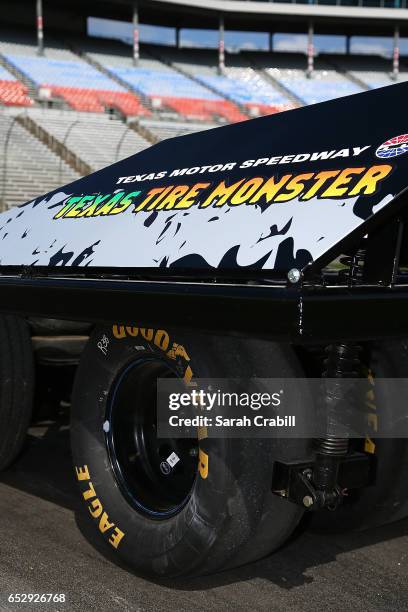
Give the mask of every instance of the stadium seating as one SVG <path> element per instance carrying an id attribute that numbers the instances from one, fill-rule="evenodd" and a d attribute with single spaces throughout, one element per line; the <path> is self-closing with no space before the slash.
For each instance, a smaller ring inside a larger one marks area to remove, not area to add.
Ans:
<path id="1" fill-rule="evenodd" d="M 150 115 L 149 111 L 145 109 L 138 98 L 111 79 L 69 51 L 61 48 L 46 48 L 46 56 L 42 57 L 35 56 L 35 47 L 28 45 L 20 45 L 7 43 L 3 52 L 5 59 L 38 87 L 49 89 L 53 95 L 63 98 L 68 105 L 75 110 L 93 112 L 104 112 L 105 108 L 115 108 L 125 116 L 136 115 Z"/>
<path id="2" fill-rule="evenodd" d="M 27 87 L 15 79 L 15 77 L 0 65 L 0 104 L 8 106 L 29 106 L 33 104 L 33 102 L 28 95 L 28 91 Z"/>
<path id="3" fill-rule="evenodd" d="M 269 83 L 265 78 L 258 73 L 250 66 L 244 67 L 227 67 L 226 70 L 229 80 L 240 84 L 239 91 L 243 93 L 247 99 L 240 102 L 249 109 L 251 115 L 264 115 L 291 109 L 294 105 L 288 97 Z"/>
<path id="4" fill-rule="evenodd" d="M 29 116 L 46 131 L 58 140 L 63 143 L 81 159 L 87 163 L 93 170 L 97 170 L 136 153 L 149 146 L 149 142 L 121 121 L 108 115 L 76 113 L 72 111 L 64 111 L 48 109 L 30 109 Z"/>
<path id="5" fill-rule="evenodd" d="M 204 84 L 218 91 L 224 96 L 245 107 L 254 109 L 258 108 L 262 110 L 261 114 L 268 110 L 271 113 L 291 107 L 288 100 L 283 98 L 279 92 L 271 91 L 272 88 L 268 88 L 268 84 L 264 83 L 257 91 L 252 89 L 245 82 L 240 80 L 240 71 L 231 70 L 227 72 L 228 76 L 212 75 L 201 75 L 197 78 Z"/>
<path id="6" fill-rule="evenodd" d="M 299 53 L 292 53 L 276 52 L 272 54 L 256 52 L 251 52 L 252 61 L 278 84 L 281 88 L 287 92 L 288 96 L 302 104 L 311 104 L 359 92 L 365 89 L 338 70 L 332 64 L 320 56 L 315 58 L 313 76 L 309 79 L 306 72 L 307 63 L 306 56 Z"/>
<path id="7" fill-rule="evenodd" d="M 195 123 L 189 122 L 163 121 L 164 120 L 141 119 L 140 123 L 144 127 L 157 138 L 161 141 L 166 139 L 194 133 L 208 129 L 211 129 L 217 127 L 217 125 L 200 122 Z"/>
<path id="8" fill-rule="evenodd" d="M 230 122 L 240 121 L 248 118 L 233 103 L 196 80 L 178 72 L 170 67 L 166 62 L 162 62 L 149 55 L 148 48 L 144 51 L 138 67 L 134 67 L 125 46 L 120 53 L 113 44 L 110 54 L 105 46 L 104 52 L 88 51 L 88 55 L 124 83 L 149 101 L 152 106 L 157 112 L 164 111 L 170 111 L 186 119 L 208 121 L 219 119 Z"/>
<path id="9" fill-rule="evenodd" d="M 308 78 L 304 72 L 299 70 L 280 70 L 276 68 L 272 69 L 268 69 L 272 75 L 288 89 L 294 93 L 305 104 L 312 104 L 360 92 L 362 88 L 348 80 L 334 70 L 315 70 L 312 78 Z"/>
<path id="10" fill-rule="evenodd" d="M 251 115 L 269 114 L 292 108 L 293 104 L 282 92 L 277 89 L 266 79 L 249 65 L 245 57 L 240 54 L 235 55 L 227 54 L 226 59 L 226 69 L 223 75 L 218 74 L 216 53 L 203 50 L 187 50 L 167 49 L 163 48 L 160 53 L 164 60 L 170 62 L 176 67 L 193 77 L 202 84 L 243 108 Z"/>
<path id="11" fill-rule="evenodd" d="M 139 115 L 148 116 L 151 114 L 149 110 L 143 107 L 143 106 L 136 96 L 129 92 L 123 91 L 96 90 L 92 89 L 68 87 L 59 87 L 53 86 L 52 89 L 53 94 L 64 99 L 70 107 L 77 111 L 96 112 L 103 112 L 107 109 L 112 108 L 117 110 L 125 116 L 130 116 Z"/>
<path id="12" fill-rule="evenodd" d="M 299 54 L 274 53 L 268 66 L 264 64 L 264 70 L 268 74 L 300 101 L 304 104 L 312 104 L 360 92 L 363 88 L 348 78 L 320 57 L 315 58 L 313 77 L 309 78 L 306 73 L 306 57 Z"/>
<path id="13" fill-rule="evenodd" d="M 45 194 L 61 185 L 67 184 L 77 179 L 79 175 L 75 172 L 62 160 L 46 146 L 13 120 L 13 116 L 2 113 L 0 117 L 0 204 L 10 206 L 23 203 L 41 195 Z"/>
<path id="14" fill-rule="evenodd" d="M 392 78 L 391 73 L 391 61 L 377 56 L 365 56 L 351 55 L 349 56 L 339 56 L 334 59 L 337 67 L 353 78 L 358 80 L 366 89 L 374 89 L 380 87 L 391 85 L 395 82 Z M 404 81 L 408 81 L 408 73 L 405 67 L 401 65 L 398 78 L 398 82 Z"/>

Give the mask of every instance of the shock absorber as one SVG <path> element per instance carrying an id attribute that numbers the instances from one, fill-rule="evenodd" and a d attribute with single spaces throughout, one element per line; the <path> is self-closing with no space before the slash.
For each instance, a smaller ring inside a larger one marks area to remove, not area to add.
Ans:
<path id="1" fill-rule="evenodd" d="M 360 361 L 359 356 L 361 347 L 353 343 L 336 343 L 325 347 L 326 355 L 322 377 L 323 398 L 321 408 L 324 412 L 326 427 L 326 435 L 315 440 L 316 461 L 313 472 L 313 482 L 320 495 L 320 505 L 334 509 L 341 500 L 341 492 L 338 486 L 338 477 L 339 463 L 342 457 L 347 454 L 349 447 L 348 433 L 350 429 L 350 413 L 353 409 L 345 399 L 345 392 L 344 379 L 353 379 L 359 376 Z"/>
<path id="2" fill-rule="evenodd" d="M 358 283 L 362 279 L 363 273 L 363 269 L 366 251 L 362 247 L 351 253 L 343 255 L 340 259 L 340 263 L 347 268 L 340 271 L 340 278 L 345 280 L 350 287 Z"/>
<path id="3" fill-rule="evenodd" d="M 340 459 L 347 454 L 349 447 L 350 416 L 354 407 L 349 405 L 345 399 L 345 379 L 359 378 L 361 347 L 354 343 L 337 343 L 327 346 L 325 350 L 326 354 L 322 376 L 323 397 L 321 406 L 326 425 L 326 431 L 325 436 L 315 440 L 316 460 L 313 472 L 313 481 L 316 488 L 319 492 L 321 505 L 334 509 L 341 500 L 342 494 L 338 486 L 338 475 Z M 363 246 L 358 249 L 341 257 L 339 262 L 347 267 L 339 272 L 340 279 L 347 282 L 350 287 L 355 285 L 362 280 L 366 252 Z"/>

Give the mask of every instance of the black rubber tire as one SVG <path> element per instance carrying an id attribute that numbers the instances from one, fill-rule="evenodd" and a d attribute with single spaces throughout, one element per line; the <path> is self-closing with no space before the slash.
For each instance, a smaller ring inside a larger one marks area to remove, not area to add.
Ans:
<path id="1" fill-rule="evenodd" d="M 65 320 L 46 318 L 29 317 L 28 322 L 33 336 L 44 336 L 87 335 L 91 332 L 93 325 L 89 323 L 83 322 Z"/>
<path id="2" fill-rule="evenodd" d="M 24 443 L 32 415 L 34 388 L 34 365 L 29 328 L 25 320 L 11 315 L 0 315 L 0 470 L 7 468 L 19 454 Z"/>
<path id="3" fill-rule="evenodd" d="M 138 331 L 118 340 L 110 327 L 95 330 L 83 355 L 74 386 L 71 427 L 73 456 L 82 498 L 92 483 L 96 498 L 114 526 L 102 533 L 97 520 L 90 517 L 89 506 L 91 498 L 84 502 L 85 513 L 95 526 L 95 537 L 102 537 L 126 564 L 149 575 L 162 576 L 200 575 L 252 561 L 266 555 L 281 545 L 292 533 L 304 512 L 301 508 L 271 493 L 271 478 L 273 462 L 276 458 L 303 458 L 309 443 L 304 440 L 218 439 L 208 438 L 200 443 L 200 450 L 208 453 L 208 477 L 197 476 L 189 500 L 180 512 L 170 518 L 158 521 L 137 512 L 124 498 L 118 487 L 109 461 L 102 425 L 104 421 L 110 390 L 120 371 L 145 350 L 150 354 L 157 352 L 162 360 L 178 352 L 177 365 L 181 377 L 190 366 L 194 377 L 296 377 L 302 375 L 296 356 L 290 347 L 259 340 L 191 334 L 184 335 L 175 330 L 167 330 L 170 350 L 163 351 L 155 343 L 156 331 L 127 327 Z M 105 356 L 98 346 L 103 335 L 108 348 Z M 115 528 L 125 534 L 114 548 Z"/>
<path id="4" fill-rule="evenodd" d="M 378 526 L 399 520 L 408 516 L 408 489 L 407 485 L 408 471 L 408 439 L 391 439 L 383 438 L 375 440 L 376 474 L 376 480 L 375 484 L 350 495 L 343 505 L 334 512 L 324 510 L 312 516 L 311 527 L 317 530 L 338 532 L 353 529 L 359 530 Z M 373 344 L 371 351 L 371 357 L 369 367 L 374 378 L 395 378 L 408 377 L 408 342 L 396 340 Z M 381 396 L 377 390 L 375 397 L 376 408 L 379 419 L 387 419 L 392 423 L 394 406 L 401 403 L 394 400 L 395 389 L 391 382 L 387 387 L 387 391 Z"/>

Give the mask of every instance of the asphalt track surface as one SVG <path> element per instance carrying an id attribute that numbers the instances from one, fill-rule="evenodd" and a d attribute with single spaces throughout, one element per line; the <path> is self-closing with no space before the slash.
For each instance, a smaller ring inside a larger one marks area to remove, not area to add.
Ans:
<path id="1" fill-rule="evenodd" d="M 110 558 L 93 547 L 87 540 L 87 526 L 80 515 L 76 486 L 72 474 L 69 444 L 69 431 L 66 419 L 32 427 L 25 452 L 14 466 L 0 477 L 0 611 L 28 610 L 135 611 L 270 611 L 386 611 L 408 610 L 408 520 L 363 533 L 325 536 L 311 533 L 304 527 L 286 546 L 269 558 L 239 569 L 200 579 L 156 582 L 145 579 L 113 564 Z M 66 604 L 9 604 L 6 599 L 9 593 L 66 593 Z"/>

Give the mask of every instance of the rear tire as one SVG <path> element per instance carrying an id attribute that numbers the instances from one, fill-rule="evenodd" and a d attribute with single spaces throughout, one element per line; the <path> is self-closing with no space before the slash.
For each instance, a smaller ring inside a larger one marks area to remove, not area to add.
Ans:
<path id="1" fill-rule="evenodd" d="M 114 326 L 95 330 L 83 355 L 74 387 L 71 428 L 74 463 L 86 514 L 94 526 L 96 534 L 130 566 L 147 574 L 159 576 L 200 575 L 235 566 L 260 558 L 280 546 L 292 533 L 304 512 L 301 508 L 271 493 L 272 466 L 275 458 L 303 458 L 309 444 L 304 440 L 223 439 L 206 438 L 199 440 L 199 462 L 193 463 L 191 483 L 185 482 L 185 490 L 174 480 L 174 490 L 182 491 L 182 496 L 166 490 L 166 483 L 152 460 L 147 469 L 142 461 L 143 447 L 138 442 L 136 454 L 131 450 L 137 435 L 136 422 L 146 400 L 140 379 L 146 386 L 154 361 L 170 368 L 180 377 L 296 377 L 302 375 L 297 359 L 290 347 L 253 339 L 247 340 L 218 336 L 183 335 L 177 331 Z M 134 402 L 138 407 L 127 426 L 117 429 L 125 413 L 133 408 Z M 147 446 L 146 456 L 156 458 L 156 450 Z M 131 457 L 137 468 L 133 472 L 126 457 Z M 133 382 L 128 382 L 132 368 L 135 373 Z M 125 401 L 127 387 L 132 401 Z M 128 436 L 129 428 L 135 426 L 134 434 Z M 150 440 L 146 431 L 142 440 Z M 121 454 L 119 446 L 129 451 Z"/>
<path id="2" fill-rule="evenodd" d="M 10 315 L 0 315 L 0 470 L 7 468 L 17 456 L 22 449 L 32 414 L 34 386 L 34 367 L 30 333 L 26 321 L 18 317 Z"/>

